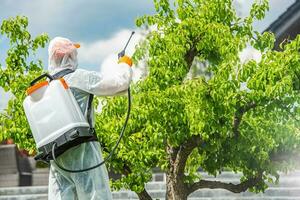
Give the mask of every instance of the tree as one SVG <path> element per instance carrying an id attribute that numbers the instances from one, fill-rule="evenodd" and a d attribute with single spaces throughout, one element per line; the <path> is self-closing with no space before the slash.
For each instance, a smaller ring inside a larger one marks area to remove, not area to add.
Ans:
<path id="1" fill-rule="evenodd" d="M 2 21 L 0 30 L 2 35 L 9 39 L 9 47 L 5 61 L 5 65 L 4 66 L 0 64 L 0 85 L 6 92 L 10 92 L 13 96 L 13 98 L 9 100 L 8 105 L 3 114 L 0 115 L 1 126 L 0 127 L 0 141 L 11 137 L 19 147 L 27 149 L 32 153 L 35 149 L 35 144 L 28 124 L 24 113 L 22 104 L 24 99 L 26 96 L 25 92 L 28 87 L 30 82 L 36 77 L 42 73 L 43 67 L 41 60 L 35 59 L 35 52 L 41 47 L 45 47 L 45 45 L 48 41 L 48 36 L 44 33 L 33 38 L 27 29 L 28 24 L 28 20 L 26 17 L 16 16 L 18 17 L 6 19 Z"/>
<path id="2" fill-rule="evenodd" d="M 146 79 L 133 86 L 131 118 L 124 138 L 108 167 L 116 172 L 123 174 L 122 178 L 112 183 L 115 188 L 125 187 L 136 192 L 140 199 L 152 199 L 143 186 L 151 179 L 152 167 L 159 167 L 167 174 L 167 199 L 187 199 L 188 195 L 201 188 L 221 188 L 237 193 L 248 190 L 256 192 L 264 191 L 267 187 L 266 182 L 278 182 L 278 171 L 285 170 L 291 167 L 287 156 L 299 150 L 300 139 L 299 130 L 299 107 L 300 37 L 282 47 L 282 52 L 272 50 L 275 39 L 272 33 L 259 33 L 253 30 L 252 22 L 263 18 L 268 6 L 268 0 L 257 1 L 253 4 L 248 17 L 241 18 L 237 16 L 232 4 L 232 0 L 175 0 L 174 6 L 167 0 L 154 0 L 156 14 L 139 18 L 136 22 L 138 26 L 156 27 L 138 47 L 134 57 L 136 61 L 145 59 L 150 70 L 149 75 Z M 126 114 L 126 97 L 102 99 L 106 105 L 97 117 L 96 130 L 106 156 L 110 152 L 118 137 Z M 199 168 L 213 175 L 219 174 L 225 169 L 244 174 L 239 184 L 226 183 L 215 181 L 203 180 L 197 172 Z M 241 63 L 237 54 L 250 43 L 263 54 L 260 62 L 252 61 Z M 209 62 L 209 67 L 206 72 L 212 78 L 206 78 L 204 74 L 186 81 L 186 76 L 196 60 Z"/>
<path id="3" fill-rule="evenodd" d="M 266 182 L 278 181 L 278 171 L 288 169 L 291 165 L 285 163 L 286 156 L 295 153 L 299 148 L 299 91 L 300 87 L 299 60 L 300 37 L 282 47 L 282 52 L 273 51 L 274 36 L 270 33 L 261 34 L 252 30 L 252 20 L 263 18 L 269 4 L 264 0 L 254 3 L 249 16 L 242 19 L 236 16 L 231 0 L 176 0 L 174 7 L 166 0 L 155 0 L 156 15 L 144 16 L 137 20 L 137 26 L 147 25 L 155 28 L 139 46 L 134 56 L 135 60 L 145 59 L 150 69 L 148 78 L 132 86 L 133 96 L 131 116 L 126 134 L 119 147 L 117 152 L 107 165 L 111 170 L 123 174 L 122 178 L 113 182 L 113 187 L 117 189 L 123 187 L 135 191 L 141 199 L 151 199 L 144 186 L 151 178 L 153 167 L 160 167 L 167 175 L 167 199 L 186 199 L 191 192 L 202 188 L 223 188 L 236 193 L 248 190 L 258 192 L 266 190 Z M 0 116 L 3 124 L 0 128 L 1 139 L 12 138 L 21 147 L 34 151 L 35 145 L 21 106 L 25 96 L 24 92 L 32 79 L 42 72 L 41 62 L 30 62 L 32 53 L 39 47 L 43 47 L 48 39 L 45 34 L 32 39 L 26 28 L 28 23 L 26 18 L 18 17 L 2 21 L 1 32 L 11 40 L 11 46 L 8 52 L 5 67 L 0 69 L 0 86 L 14 95 L 4 114 L 9 117 Z M 125 118 L 126 110 L 126 97 L 99 99 L 106 104 L 102 113 L 97 115 L 96 130 L 106 156 L 111 151 L 117 139 Z M 203 180 L 197 172 L 199 168 L 215 176 L 225 169 L 244 173 L 239 184 L 224 183 L 215 181 Z M 262 58 L 260 62 L 250 61 L 244 64 L 239 61 L 238 54 L 248 43 L 262 52 Z M 207 61 L 209 65 L 205 72 L 210 78 L 203 75 L 187 80 L 186 75 L 196 61 Z"/>

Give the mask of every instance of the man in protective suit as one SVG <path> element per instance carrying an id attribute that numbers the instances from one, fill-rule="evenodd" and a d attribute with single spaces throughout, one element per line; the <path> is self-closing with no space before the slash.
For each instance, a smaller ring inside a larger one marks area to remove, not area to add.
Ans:
<path id="1" fill-rule="evenodd" d="M 110 76 L 104 76 L 99 72 L 89 71 L 82 69 L 77 69 L 77 49 L 81 46 L 76 44 L 65 38 L 57 37 L 50 41 L 48 50 L 49 56 L 49 62 L 48 69 L 50 74 L 55 74 L 65 69 L 70 69 L 75 71 L 64 76 L 64 78 L 72 91 L 85 117 L 87 117 L 86 109 L 88 105 L 90 94 L 99 96 L 114 95 L 128 89 L 132 75 L 132 71 L 130 67 L 132 63 L 131 59 L 127 56 L 121 57 L 114 67 L 115 73 Z M 108 174 L 105 165 L 88 171 L 77 173 L 69 173 L 59 168 L 55 163 L 51 161 L 49 180 L 49 185 L 48 200 L 72 200 L 76 199 L 81 200 L 112 200 L 111 190 L 110 192 Z M 68 169 L 77 170 L 93 166 L 103 161 L 99 142 L 95 141 L 91 141 L 82 143 L 69 149 L 59 156 L 57 160 L 61 166 Z M 94 112 L 92 108 L 91 114 L 92 118 L 92 124 L 94 127 Z"/>

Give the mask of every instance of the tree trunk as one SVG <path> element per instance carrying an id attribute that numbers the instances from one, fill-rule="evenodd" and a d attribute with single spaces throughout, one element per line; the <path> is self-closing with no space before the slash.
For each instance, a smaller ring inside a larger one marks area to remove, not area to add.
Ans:
<path id="1" fill-rule="evenodd" d="M 167 183 L 166 200 L 187 200 L 187 193 L 186 188 L 183 181 L 183 177 L 179 177 L 173 174 L 167 174 Z"/>
<path id="2" fill-rule="evenodd" d="M 137 194 L 140 200 L 152 200 L 151 196 L 150 196 L 146 190 L 144 189 L 142 192 L 138 193 Z"/>

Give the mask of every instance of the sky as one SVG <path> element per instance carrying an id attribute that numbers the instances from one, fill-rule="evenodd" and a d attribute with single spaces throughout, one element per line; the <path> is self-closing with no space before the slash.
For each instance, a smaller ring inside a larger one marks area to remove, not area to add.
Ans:
<path id="1" fill-rule="evenodd" d="M 34 36 L 40 33 L 47 33 L 52 38 L 56 36 L 60 36 L 69 38 L 73 41 L 81 44 L 78 54 L 79 66 L 90 70 L 100 70 L 101 64 L 116 58 L 116 54 L 123 48 L 132 30 L 137 31 L 137 33 L 128 49 L 129 56 L 134 52 L 134 47 L 141 37 L 139 33 L 135 26 L 135 19 L 140 16 L 154 13 L 154 8 L 151 0 L 114 0 L 112 1 L 102 0 L 27 0 L 0 0 L 0 22 L 6 18 L 18 15 L 24 15 L 28 17 L 29 21 L 29 30 Z M 255 22 L 254 26 L 256 30 L 263 31 L 287 9 L 295 0 L 270 0 L 270 10 L 263 21 Z M 249 12 L 250 6 L 253 0 L 235 0 L 242 16 L 246 16 Z M 3 63 L 5 52 L 8 47 L 8 41 L 0 35 L 0 63 Z M 10 94 L 5 94 L 0 87 L 0 112 L 5 106 Z M 38 51 L 36 57 L 41 58 L 47 70 L 47 48 Z"/>

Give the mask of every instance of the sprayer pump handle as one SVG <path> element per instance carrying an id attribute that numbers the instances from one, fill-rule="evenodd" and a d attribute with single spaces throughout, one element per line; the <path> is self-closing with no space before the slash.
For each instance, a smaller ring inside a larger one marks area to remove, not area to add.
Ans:
<path id="1" fill-rule="evenodd" d="M 38 77 L 31 82 L 30 85 L 31 86 L 35 85 L 36 83 L 45 77 L 49 78 L 51 82 L 53 79 L 53 77 L 47 73 L 46 73 L 44 74 L 43 74 Z"/>

